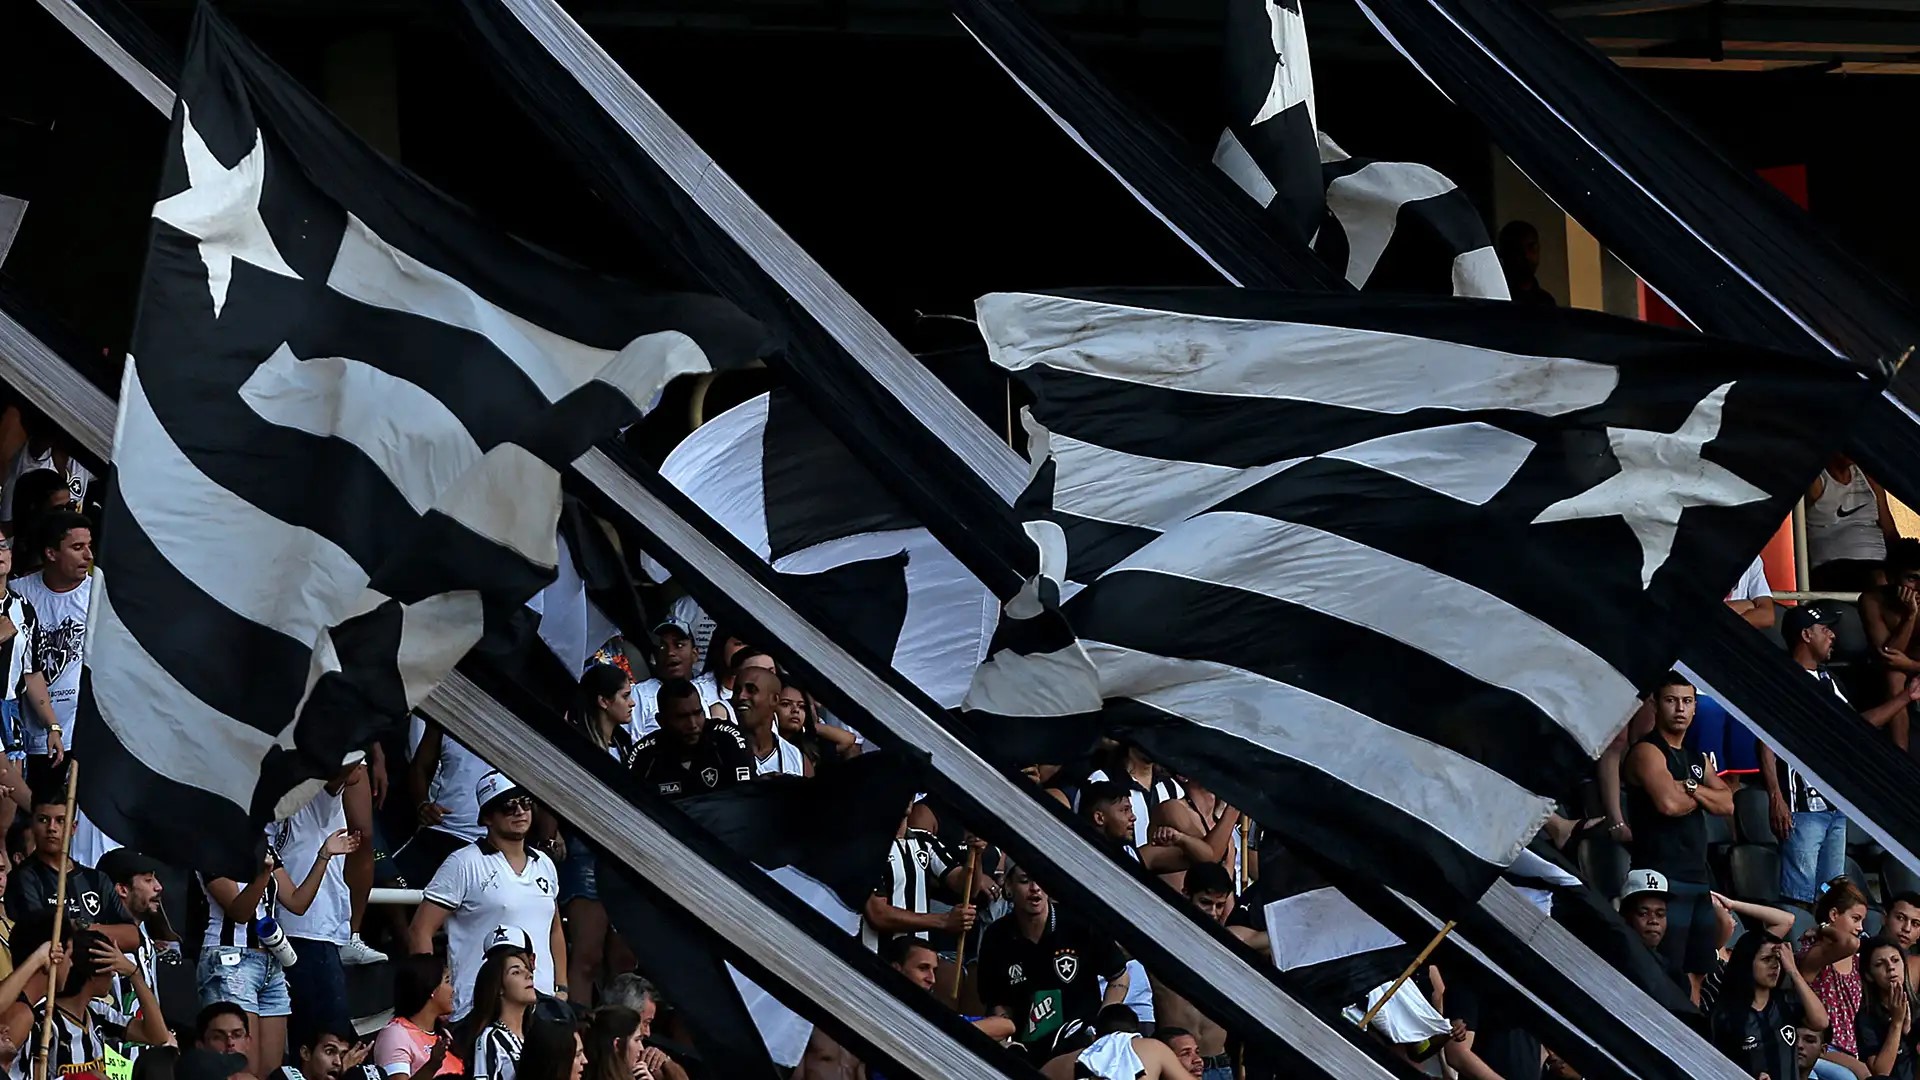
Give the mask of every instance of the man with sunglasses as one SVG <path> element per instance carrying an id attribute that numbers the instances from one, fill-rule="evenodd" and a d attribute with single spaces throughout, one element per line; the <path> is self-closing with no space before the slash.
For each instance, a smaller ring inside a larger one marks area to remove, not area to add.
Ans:
<path id="1" fill-rule="evenodd" d="M 567 953 L 556 897 L 557 873 L 552 859 L 525 843 L 533 821 L 534 802 L 530 794 L 496 770 L 478 779 L 475 792 L 485 837 L 448 855 L 424 891 L 425 902 L 416 911 L 410 930 L 410 950 L 417 954 L 432 953 L 435 935 L 445 926 L 454 993 L 453 1022 L 461 1021 L 471 1009 L 475 980 L 485 958 L 486 943 L 497 927 L 523 932 L 534 945 L 534 983 L 539 992 L 565 999 L 568 987 L 555 982 L 555 973 L 566 971 Z"/>

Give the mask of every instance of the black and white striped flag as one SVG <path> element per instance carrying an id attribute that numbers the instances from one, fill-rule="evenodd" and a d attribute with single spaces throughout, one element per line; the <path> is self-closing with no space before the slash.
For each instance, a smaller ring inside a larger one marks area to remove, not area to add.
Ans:
<path id="1" fill-rule="evenodd" d="M 734 536 L 780 572 L 791 574 L 833 619 L 842 636 L 901 673 L 937 702 L 950 707 L 959 704 L 974 668 L 984 660 L 1000 608 L 993 596 L 789 390 L 778 389 L 738 405 L 698 428 L 670 453 L 658 471 Z M 649 557 L 642 566 L 654 580 L 667 581 L 667 569 Z M 840 581 L 857 581 L 857 589 L 835 588 Z"/>
<path id="2" fill-rule="evenodd" d="M 1307 36 L 1300 0 L 1228 0 L 1225 61 L 1229 123 L 1215 147 L 1214 163 L 1294 232 L 1357 289 L 1508 299 L 1506 282 L 1480 213 L 1468 196 L 1446 177 L 1426 164 L 1353 158 L 1319 130 Z"/>
<path id="3" fill-rule="evenodd" d="M 1532 837 L 1562 789 L 1585 774 L 1637 704 L 1637 690 L 1671 665 L 1680 637 L 1714 608 L 1871 387 L 1856 375 L 1767 352 L 1583 312 L 1526 311 L 1493 304 L 1215 290 L 1184 293 L 994 294 L 977 305 L 990 354 L 1027 388 L 1030 458 L 1043 462 L 1028 498 L 1049 508 L 1030 529 L 1055 532 L 1077 591 L 1064 610 L 1099 672 L 1105 726 L 1306 846 L 1417 897 L 1476 898 Z M 999 713 L 1017 712 L 1021 684 L 998 685 Z"/>
<path id="4" fill-rule="evenodd" d="M 95 588 L 76 746 L 83 768 L 82 808 L 110 835 L 167 859 L 226 874 L 245 869 L 255 831 L 431 691 L 459 660 L 556 576 L 561 467 L 648 409 L 670 378 L 752 358 L 759 326 L 713 297 L 649 295 L 566 265 L 491 227 L 368 149 L 204 4 L 195 18 L 154 219 L 137 332 L 121 395 L 105 577 Z"/>

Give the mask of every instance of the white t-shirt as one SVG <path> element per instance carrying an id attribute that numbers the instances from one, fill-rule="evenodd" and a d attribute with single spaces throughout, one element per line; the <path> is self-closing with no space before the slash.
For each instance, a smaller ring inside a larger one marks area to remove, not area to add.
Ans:
<path id="1" fill-rule="evenodd" d="M 307 805 L 269 829 L 284 864 L 297 881 L 304 879 L 327 838 L 334 832 L 347 827 L 342 795 L 321 790 Z M 318 892 L 304 916 L 281 907 L 274 916 L 288 936 L 345 946 L 351 939 L 351 895 L 344 877 L 344 857 L 329 860 Z"/>
<path id="2" fill-rule="evenodd" d="M 448 812 L 433 828 L 468 841 L 477 840 L 486 834 L 479 821 L 476 786 L 479 779 L 492 769 L 489 765 L 443 731 L 439 760 L 427 794 L 434 803 L 447 808 Z M 410 725 L 410 754 L 417 754 L 425 733 L 425 721 L 416 715 Z"/>
<path id="3" fill-rule="evenodd" d="M 1762 559 L 1757 555 L 1732 591 L 1725 597 L 1727 601 L 1748 601 L 1760 598 L 1771 598 L 1772 591 L 1766 575 Z"/>
<path id="4" fill-rule="evenodd" d="M 757 777 L 781 775 L 804 776 L 804 756 L 799 748 L 776 733 L 775 737 L 775 747 L 768 755 L 757 759 Z"/>
<path id="5" fill-rule="evenodd" d="M 516 875 L 506 856 L 483 840 L 461 847 L 448 856 L 424 891 L 425 899 L 450 910 L 446 928 L 455 999 L 452 1020 L 461 1021 L 471 1009 L 474 983 L 484 960 L 484 943 L 495 927 L 506 926 L 524 931 L 534 944 L 536 989 L 551 995 L 556 982 L 549 938 L 556 915 L 557 874 L 550 858 L 529 847 L 523 870 Z"/>
<path id="6" fill-rule="evenodd" d="M 4 485 L 4 490 L 0 490 L 0 520 L 12 521 L 14 495 L 18 479 L 27 472 L 41 469 L 56 470 L 51 445 L 37 455 L 30 455 L 28 447 L 23 445 L 11 463 Z M 80 462 L 69 455 L 65 478 L 71 498 L 76 504 L 83 500 L 93 476 Z"/>
<path id="7" fill-rule="evenodd" d="M 628 728 L 635 741 L 658 729 L 658 695 L 661 685 L 661 679 L 651 678 L 634 685 L 632 689 L 633 719 Z M 703 712 L 709 711 L 714 704 L 725 704 L 715 674 L 708 672 L 691 679 L 698 692 Z"/>
<path id="8" fill-rule="evenodd" d="M 40 668 L 46 680 L 53 711 L 64 732 L 63 744 L 70 748 L 74 745 L 74 723 L 93 580 L 91 574 L 73 588 L 59 593 L 45 585 L 41 571 L 11 581 L 9 589 L 32 604 L 39 622 L 38 644 Z M 48 750 L 48 732 L 28 710 L 22 710 L 27 753 L 44 755 Z"/>

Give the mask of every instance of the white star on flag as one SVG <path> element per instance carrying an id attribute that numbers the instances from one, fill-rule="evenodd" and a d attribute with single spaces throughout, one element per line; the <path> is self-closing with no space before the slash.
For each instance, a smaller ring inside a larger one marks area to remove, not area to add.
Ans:
<path id="1" fill-rule="evenodd" d="M 1735 506 L 1766 499 L 1766 493 L 1725 468 L 1701 457 L 1702 448 L 1719 434 L 1725 398 L 1734 383 L 1718 386 L 1697 404 L 1676 432 L 1666 433 L 1630 428 L 1608 428 L 1608 438 L 1620 471 L 1594 487 L 1549 506 L 1533 520 L 1538 523 L 1616 516 L 1622 517 L 1635 534 L 1642 551 L 1642 581 L 1645 588 L 1670 555 L 1682 511 L 1688 506 Z"/>
<path id="2" fill-rule="evenodd" d="M 1249 125 L 1257 125 L 1278 115 L 1298 102 L 1306 101 L 1310 119 L 1314 114 L 1313 90 L 1308 59 L 1303 19 L 1297 3 L 1290 6 L 1277 0 L 1267 0 L 1266 5 L 1275 57 L 1275 67 L 1272 85 L 1266 98 Z"/>
<path id="3" fill-rule="evenodd" d="M 188 189 L 155 203 L 153 217 L 199 239 L 199 253 L 206 269 L 216 319 L 223 310 L 235 258 L 276 274 L 298 280 L 300 276 L 282 259 L 259 211 L 265 171 L 265 149 L 257 128 L 251 151 L 230 170 L 219 162 L 195 128 L 187 105 L 183 100 L 182 151 L 190 181 Z"/>

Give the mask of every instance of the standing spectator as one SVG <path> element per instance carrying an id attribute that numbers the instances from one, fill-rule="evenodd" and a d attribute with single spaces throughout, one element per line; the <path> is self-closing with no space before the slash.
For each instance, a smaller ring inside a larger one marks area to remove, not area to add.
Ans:
<path id="1" fill-rule="evenodd" d="M 593 1013 L 584 1041 L 587 1061 L 584 1080 L 661 1080 L 645 1062 L 646 1048 L 640 1031 L 641 1021 L 639 1013 L 623 1006 L 605 1006 Z"/>
<path id="2" fill-rule="evenodd" d="M 1766 575 L 1763 558 L 1756 556 L 1738 582 L 1725 599 L 1726 604 L 1754 628 L 1769 629 L 1775 625 L 1775 606 L 1772 597 L 1772 589 Z"/>
<path id="3" fill-rule="evenodd" d="M 29 406 L 11 410 L 20 421 L 17 430 L 9 432 L 5 442 L 18 448 L 10 452 L 4 485 L 0 487 L 0 520 L 17 523 L 16 516 L 18 487 L 23 477 L 37 471 L 49 471 L 58 480 L 57 487 L 64 490 L 62 505 L 77 506 L 83 504 L 93 477 L 89 470 L 71 454 L 64 444 L 64 434 L 46 417 Z"/>
<path id="4" fill-rule="evenodd" d="M 328 859 L 317 891 L 303 912 L 281 903 L 274 914 L 299 960 L 287 972 L 286 978 L 292 1007 L 305 1021 L 338 1030 L 351 1026 L 343 952 L 352 942 L 350 889 L 345 875 L 345 859 Z M 274 844 L 282 859 L 294 866 L 308 865 L 322 851 L 329 838 L 348 831 L 344 794 L 351 788 L 368 783 L 364 764 L 341 769 L 306 805 L 273 827 Z"/>
<path id="5" fill-rule="evenodd" d="M 1626 876 L 1618 901 L 1618 910 L 1623 920 L 1654 955 L 1668 975 L 1683 991 L 1694 994 L 1694 988 L 1683 969 L 1661 949 L 1667 933 L 1669 918 L 1668 881 L 1659 872 L 1648 870 L 1633 870 Z"/>
<path id="6" fill-rule="evenodd" d="M 1101 755 L 1097 767 L 1087 774 L 1083 787 L 1104 781 L 1117 783 L 1129 794 L 1134 820 L 1134 831 L 1131 841 L 1135 847 L 1147 847 L 1150 821 L 1155 807 L 1160 800 L 1182 797 L 1184 790 L 1171 774 L 1155 765 L 1140 746 L 1126 741 L 1119 741 Z M 1084 813 L 1083 793 L 1075 797 L 1072 805 L 1076 811 Z"/>
<path id="7" fill-rule="evenodd" d="M 417 954 L 432 953 L 435 935 L 445 926 L 454 987 L 453 1020 L 463 1020 L 471 1008 L 474 983 L 495 927 L 504 927 L 524 933 L 535 951 L 535 986 L 564 1000 L 569 986 L 556 980 L 556 967 L 566 965 L 567 953 L 560 914 L 555 900 L 557 876 L 552 860 L 525 844 L 533 821 L 533 797 L 496 770 L 477 781 L 476 796 L 486 837 L 449 855 L 423 893 L 426 901 L 416 911 L 410 930 L 410 950 Z"/>
<path id="8" fill-rule="evenodd" d="M 1031 1048 L 1046 1047 L 1060 1028 L 1071 1021 L 1091 1024 L 1102 1005 L 1123 1003 L 1129 986 L 1125 954 L 1110 941 L 1098 936 L 1080 921 L 1056 909 L 1043 887 L 1025 869 L 1015 865 L 1005 876 L 1013 910 L 991 925 L 982 936 L 979 957 L 979 991 L 981 1002 L 995 1014 L 1015 1020 L 1018 1041 Z M 1109 980 L 1104 995 L 1095 988 L 1100 977 Z"/>
<path id="9" fill-rule="evenodd" d="M 242 1008 L 253 1036 L 248 1056 L 251 1073 L 258 1078 L 283 1060 L 288 1017 L 291 1013 L 291 1000 L 282 960 L 262 942 L 263 924 L 279 911 L 306 913 L 318 894 L 333 860 L 357 848 L 362 838 L 342 829 L 328 835 L 319 847 L 304 878 L 296 884 L 273 844 L 268 844 L 258 873 L 245 885 L 223 876 L 202 880 L 211 910 L 197 971 L 200 1003 L 233 1002 Z"/>
<path id="10" fill-rule="evenodd" d="M 1813 905 L 1816 885 L 1844 873 L 1846 819 L 1809 780 L 1762 743 L 1758 748 L 1761 779 L 1769 793 L 1771 825 L 1781 844 L 1781 892 L 1784 899 L 1804 907 Z M 1832 655 L 1837 610 L 1818 602 L 1799 605 L 1786 613 L 1781 622 L 1791 659 L 1844 705 L 1848 700 L 1825 665 Z M 1898 746 L 1906 748 L 1907 702 L 1920 697 L 1920 680 L 1913 680 L 1906 694 L 1862 712 L 1862 717 L 1875 728 L 1888 728 Z"/>
<path id="11" fill-rule="evenodd" d="M 1701 752 L 1684 750 L 1686 732 L 1694 717 L 1695 688 L 1676 672 L 1669 672 L 1654 692 L 1654 730 L 1630 747 L 1625 764 L 1628 821 L 1633 825 L 1635 862 L 1640 869 L 1658 872 L 1667 882 L 1668 927 L 1662 947 L 1671 967 L 1686 973 L 1692 992 L 1715 966 L 1717 920 L 1711 898 L 1711 875 L 1707 858 L 1706 815 L 1732 815 L 1732 794 Z"/>
<path id="12" fill-rule="evenodd" d="M 962 897 L 966 887 L 966 863 L 931 833 L 909 828 L 904 816 L 890 847 L 884 875 L 865 902 L 862 914 L 861 937 L 868 948 L 878 950 L 886 940 L 902 934 L 927 939 L 934 930 L 957 935 L 966 933 L 975 921 L 976 911 L 969 898 Z M 932 913 L 930 901 L 936 888 L 963 901 L 945 912 Z M 974 842 L 984 849 L 983 840 Z"/>
<path id="13" fill-rule="evenodd" d="M 1181 872 L 1195 866 L 1220 863 L 1224 859 L 1239 813 L 1229 808 L 1207 837 L 1192 836 L 1169 826 L 1156 826 L 1148 831 L 1149 843 L 1141 847 L 1132 839 L 1139 834 L 1134 797 L 1140 794 L 1121 783 L 1095 779 L 1082 788 L 1080 795 L 1081 813 L 1099 832 L 1152 872 L 1163 874 Z"/>
<path id="14" fill-rule="evenodd" d="M 1920 651 L 1914 640 L 1915 627 L 1920 624 L 1920 540 L 1904 539 L 1889 544 L 1884 570 L 1886 583 L 1867 590 L 1860 597 L 1859 608 L 1864 630 L 1877 658 L 1884 666 L 1885 692 L 1883 698 L 1890 699 L 1905 692 L 1910 675 L 1920 671 L 1920 663 L 1913 654 Z"/>
<path id="15" fill-rule="evenodd" d="M 492 768 L 435 724 L 415 714 L 411 724 L 412 757 L 409 767 L 409 786 L 420 828 L 394 855 L 392 860 L 403 881 L 419 884 L 430 880 L 448 855 L 485 837 L 474 795 L 478 781 Z"/>
<path id="16" fill-rule="evenodd" d="M 1857 964 L 1868 903 L 1865 894 L 1843 876 L 1825 885 L 1813 912 L 1817 925 L 1804 934 L 1796 947 L 1797 969 L 1823 1003 L 1830 1024 L 1829 1043 L 1814 1074 L 1822 1080 L 1847 1080 L 1848 1075 L 1861 1075 L 1854 1021 L 1863 1001 L 1863 981 Z"/>
<path id="17" fill-rule="evenodd" d="M 560 905 L 572 934 L 567 982 L 572 989 L 570 998 L 589 1008 L 594 1001 L 595 985 L 609 956 L 624 959 L 625 947 L 612 927 L 597 893 L 597 852 L 582 835 L 568 828 L 566 838 L 566 859 L 559 865 Z M 601 750 L 623 765 L 632 753 L 633 742 L 626 726 L 633 710 L 630 681 L 624 671 L 612 665 L 596 664 L 586 669 L 577 688 L 569 719 Z"/>
<path id="18" fill-rule="evenodd" d="M 658 691 L 660 728 L 639 740 L 629 766 L 636 779 L 668 799 L 704 793 L 753 780 L 755 764 L 743 734 L 730 722 L 708 717 L 702 710 L 700 692 L 688 680 L 667 680 Z"/>
<path id="19" fill-rule="evenodd" d="M 534 978 L 535 955 L 525 934 L 507 927 L 497 927 L 490 938 L 485 958 L 475 982 L 474 1005 L 466 1021 L 466 1034 L 459 1043 L 470 1065 L 469 1074 L 472 1080 L 515 1080 L 517 1062 L 522 1052 L 526 1021 L 538 999 Z"/>
<path id="20" fill-rule="evenodd" d="M 1914 1080 L 1912 1004 L 1906 981 L 1907 956 L 1905 950 L 1892 940 L 1881 938 L 1870 942 L 1862 949 L 1866 986 L 1865 999 L 1854 1024 L 1859 1059 L 1871 1075 L 1896 1080 Z"/>
<path id="21" fill-rule="evenodd" d="M 98 922 L 116 925 L 108 934 L 129 951 L 138 947 L 138 935 L 129 924 L 133 921 L 121 905 L 112 882 L 98 870 L 71 857 L 61 858 L 63 838 L 68 826 L 64 793 L 50 792 L 34 799 L 28 831 L 30 856 L 14 869 L 6 898 L 9 914 L 17 920 L 32 912 L 49 909 L 55 904 L 62 865 L 68 866 L 67 913 L 78 927 Z"/>
<path id="22" fill-rule="evenodd" d="M 1759 933 L 1748 933 L 1737 943 L 1729 964 L 1725 989 L 1708 1019 L 1710 1043 L 1751 1077 L 1783 1078 L 1807 1075 L 1795 1070 L 1799 1026 L 1824 1030 L 1828 1020 L 1826 1008 L 1800 973 L 1784 943 Z"/>
<path id="23" fill-rule="evenodd" d="M 665 683 L 680 680 L 690 680 L 698 693 L 703 714 L 722 701 L 722 692 L 712 672 L 694 675 L 698 654 L 692 629 L 680 619 L 668 618 L 652 628 L 656 643 L 652 678 L 636 683 L 633 688 L 632 715 L 630 733 L 636 740 L 659 729 L 659 691 Z"/>
<path id="24" fill-rule="evenodd" d="M 756 760 L 756 777 L 780 775 L 813 776 L 813 766 L 796 745 L 781 737 L 777 729 L 781 680 L 775 671 L 759 667 L 743 667 L 736 675 L 734 713 Z"/>
<path id="25" fill-rule="evenodd" d="M 45 679 L 39 668 L 40 624 L 33 604 L 9 590 L 0 593 L 0 667 L 5 669 L 4 685 L 0 687 L 0 723 L 3 727 L 5 759 L 0 761 L 0 785 L 7 787 L 14 803 L 22 810 L 30 810 L 30 796 L 22 767 L 27 758 L 27 712 L 35 716 L 44 730 L 57 725 Z M 0 537 L 0 584 L 11 580 L 16 540 Z"/>
<path id="26" fill-rule="evenodd" d="M 463 1076 L 465 1071 L 463 1062 L 453 1050 L 450 1036 L 441 1028 L 453 1004 L 452 972 L 445 962 L 434 955 L 412 955 L 394 962 L 393 1019 L 381 1030 L 375 1041 L 372 1062 L 389 1080 L 429 1080 L 442 1075 Z"/>
<path id="27" fill-rule="evenodd" d="M 1805 513 L 1806 540 L 1811 568 L 1811 589 L 1824 592 L 1862 592 L 1875 586 L 1888 545 L 1899 537 L 1884 491 L 1845 455 L 1834 454 L 1807 490 Z"/>
<path id="28" fill-rule="evenodd" d="M 69 511 L 49 515 L 41 525 L 42 570 L 10 581 L 9 590 L 32 605 L 40 627 L 36 636 L 37 666 L 48 689 L 52 715 L 50 724 L 29 716 L 24 747 L 30 758 L 56 766 L 65 754 L 76 710 L 91 594 L 93 556 L 91 526 L 85 517 Z M 76 851 L 82 862 L 94 863 L 99 852 L 90 860 L 85 852 Z M 38 780 L 35 770 L 29 769 L 29 780 Z"/>

